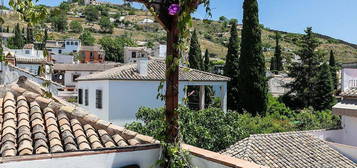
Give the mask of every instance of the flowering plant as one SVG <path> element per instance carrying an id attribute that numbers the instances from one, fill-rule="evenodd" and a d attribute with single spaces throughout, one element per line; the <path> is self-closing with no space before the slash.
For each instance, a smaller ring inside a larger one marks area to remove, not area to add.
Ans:
<path id="1" fill-rule="evenodd" d="M 168 9 L 169 16 L 170 15 L 175 15 L 180 12 L 180 8 L 179 4 L 171 4 Z"/>

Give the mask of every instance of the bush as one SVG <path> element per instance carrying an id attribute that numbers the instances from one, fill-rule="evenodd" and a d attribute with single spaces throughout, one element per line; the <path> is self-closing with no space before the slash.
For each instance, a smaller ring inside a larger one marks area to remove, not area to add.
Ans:
<path id="1" fill-rule="evenodd" d="M 197 111 L 191 110 L 185 107 L 181 107 L 178 109 L 180 120 L 179 122 L 182 138 L 185 143 L 213 151 L 220 151 L 241 140 L 253 134 L 259 134 L 281 132 L 305 130 L 331 128 L 337 128 L 340 124 L 340 120 L 338 116 L 332 115 L 331 111 L 321 111 L 316 112 L 310 109 L 305 109 L 301 111 L 297 112 L 292 111 L 276 99 L 269 95 L 269 102 L 267 116 L 253 116 L 247 113 L 242 114 L 232 111 L 224 112 L 218 108 L 213 108 Z M 163 140 L 165 131 L 164 112 L 164 108 L 152 109 L 143 107 L 138 112 L 136 117 L 143 122 L 134 122 L 125 126 L 129 129 L 147 135 L 152 136 L 159 140 Z"/>

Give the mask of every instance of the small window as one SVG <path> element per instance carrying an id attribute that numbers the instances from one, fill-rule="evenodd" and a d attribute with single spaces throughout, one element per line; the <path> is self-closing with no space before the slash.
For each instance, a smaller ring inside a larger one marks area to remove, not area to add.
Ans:
<path id="1" fill-rule="evenodd" d="M 96 90 L 96 108 L 98 109 L 102 109 L 102 90 Z"/>
<path id="2" fill-rule="evenodd" d="M 58 50 L 58 53 L 61 54 L 62 54 L 62 50 Z"/>
<path id="3" fill-rule="evenodd" d="M 83 91 L 84 90 L 80 89 L 78 91 L 78 102 L 79 104 L 83 104 Z"/>
<path id="4" fill-rule="evenodd" d="M 80 75 L 78 74 L 73 74 L 72 77 L 72 82 L 78 82 L 76 81 L 79 76 L 80 78 Z"/>
<path id="5" fill-rule="evenodd" d="M 75 42 L 75 45 L 78 46 L 78 42 Z"/>
<path id="6" fill-rule="evenodd" d="M 67 45 L 70 45 L 70 42 L 67 42 Z"/>
<path id="7" fill-rule="evenodd" d="M 78 51 L 76 50 L 71 51 L 74 53 L 75 53 Z"/>
<path id="8" fill-rule="evenodd" d="M 88 91 L 89 93 L 88 89 L 85 89 L 85 106 L 88 106 L 89 102 L 89 94 Z"/>
<path id="9" fill-rule="evenodd" d="M 74 45 L 74 42 L 71 42 L 71 45 Z"/>
<path id="10" fill-rule="evenodd" d="M 25 54 L 30 54 L 30 51 L 29 50 L 25 50 Z"/>
<path id="11" fill-rule="evenodd" d="M 90 52 L 90 61 L 94 61 L 94 53 L 92 52 Z"/>
<path id="12" fill-rule="evenodd" d="M 136 52 L 132 52 L 132 58 L 136 58 L 137 56 L 136 57 Z"/>

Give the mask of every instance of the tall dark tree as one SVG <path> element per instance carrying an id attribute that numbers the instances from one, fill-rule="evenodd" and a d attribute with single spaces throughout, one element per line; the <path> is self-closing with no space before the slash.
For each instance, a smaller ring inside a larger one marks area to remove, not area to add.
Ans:
<path id="1" fill-rule="evenodd" d="M 16 49 L 21 49 L 23 48 L 25 44 L 25 40 L 21 32 L 20 26 L 18 22 L 15 27 L 14 32 L 15 36 L 9 39 L 8 46 L 9 48 Z"/>
<path id="2" fill-rule="evenodd" d="M 188 56 L 189 66 L 189 67 L 194 69 L 203 70 L 203 63 L 202 54 L 196 30 L 194 30 L 194 31 L 191 38 L 190 48 Z"/>
<path id="3" fill-rule="evenodd" d="M 204 57 L 204 63 L 203 68 L 204 66 L 203 70 L 207 72 L 210 72 L 210 62 L 209 53 L 208 49 L 206 49 Z"/>
<path id="4" fill-rule="evenodd" d="M 26 43 L 33 43 L 34 41 L 33 33 L 33 29 L 32 28 L 28 26 L 26 32 Z"/>
<path id="5" fill-rule="evenodd" d="M 194 30 L 194 32 L 192 34 L 191 40 L 189 53 L 188 56 L 189 67 L 194 69 L 203 70 L 203 64 L 202 53 L 200 47 L 196 30 Z M 199 94 L 200 90 L 199 86 L 188 86 L 187 90 L 188 94 L 188 105 L 191 109 L 195 109 L 195 110 L 199 109 Z"/>
<path id="6" fill-rule="evenodd" d="M 205 103 L 206 105 L 210 105 L 212 103 L 212 99 L 213 95 L 214 95 L 212 86 L 205 86 Z M 211 71 L 211 67 L 210 62 L 209 53 L 208 49 L 206 49 L 204 57 L 204 60 L 203 71 L 209 72 Z"/>
<path id="7" fill-rule="evenodd" d="M 239 61 L 239 68 L 240 72 L 238 78 L 238 94 L 239 102 L 238 100 L 239 109 L 241 112 L 244 110 L 254 115 L 259 114 L 265 114 L 267 109 L 268 93 L 268 87 L 266 75 L 265 63 L 265 59 L 262 50 L 261 31 L 259 22 L 258 9 L 258 4 L 257 0 L 245 0 L 243 6 L 244 13 L 243 16 L 242 42 L 241 45 L 241 55 Z"/>
<path id="8" fill-rule="evenodd" d="M 278 72 L 277 71 L 277 63 L 276 58 L 274 55 L 271 59 L 270 64 L 270 71 L 274 73 Z"/>
<path id="9" fill-rule="evenodd" d="M 301 50 L 298 51 L 298 56 L 299 54 L 301 60 L 299 62 L 293 63 L 291 67 L 289 67 L 289 72 L 288 76 L 294 78 L 294 81 L 287 85 L 290 90 L 286 95 L 290 103 L 286 103 L 290 106 L 296 108 L 300 108 L 309 107 L 314 105 L 315 87 L 318 80 L 319 70 L 319 66 L 322 59 L 320 55 L 316 51 L 317 46 L 318 48 L 319 43 L 316 38 L 315 39 L 311 26 L 305 30 L 306 34 L 302 38 L 300 45 Z"/>
<path id="10" fill-rule="evenodd" d="M 334 88 L 336 90 L 338 88 L 338 84 L 337 69 L 336 63 L 333 50 L 331 50 L 330 53 L 329 64 L 331 72 L 332 79 Z"/>
<path id="11" fill-rule="evenodd" d="M 275 36 L 276 44 L 275 51 L 274 55 L 276 63 L 276 69 L 277 71 L 281 71 L 283 70 L 283 66 L 282 59 L 283 61 L 281 47 L 279 43 L 280 39 L 281 38 L 279 33 L 277 31 L 276 34 L 276 38 Z"/>
<path id="12" fill-rule="evenodd" d="M 316 94 L 314 96 L 314 102 L 313 106 L 315 110 L 320 110 L 331 109 L 335 100 L 333 94 L 334 94 L 334 90 L 333 81 L 330 68 L 328 64 L 327 66 L 327 63 L 325 63 L 321 65 L 319 74 L 318 75 L 318 81 L 316 84 L 315 90 Z"/>
<path id="13" fill-rule="evenodd" d="M 6 28 L 6 32 L 9 33 L 10 31 L 10 29 L 8 25 Z"/>
<path id="14" fill-rule="evenodd" d="M 230 33 L 231 35 L 228 46 L 228 52 L 226 58 L 226 62 L 224 68 L 224 75 L 231 78 L 231 79 L 228 83 L 227 94 L 228 92 L 227 99 L 227 105 L 228 109 L 237 111 L 238 109 L 238 86 L 239 66 L 239 41 L 238 37 L 237 26 L 235 22 L 234 21 L 231 25 L 231 31 Z"/>

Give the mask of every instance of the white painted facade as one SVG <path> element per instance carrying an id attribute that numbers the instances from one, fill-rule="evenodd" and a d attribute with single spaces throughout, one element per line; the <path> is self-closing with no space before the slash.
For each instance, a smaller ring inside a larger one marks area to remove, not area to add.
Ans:
<path id="1" fill-rule="evenodd" d="M 42 58 L 40 59 L 44 58 L 43 51 L 41 50 L 36 50 L 33 48 L 31 49 L 9 49 L 10 52 L 14 54 L 16 58 Z"/>
<path id="2" fill-rule="evenodd" d="M 4 163 L 0 163 L 0 168 L 54 168 L 52 167 L 61 168 L 119 168 L 125 166 L 133 165 L 137 165 L 143 168 L 148 168 L 154 166 L 153 168 L 156 168 L 155 163 L 159 158 L 160 149 L 153 149 L 149 150 L 146 150 L 127 152 L 112 153 L 102 154 L 89 155 L 66 157 L 37 160 L 24 161 L 20 161 Z"/>
<path id="3" fill-rule="evenodd" d="M 56 55 L 52 55 L 52 59 L 56 60 L 53 62 L 56 64 L 74 64 L 74 57 L 73 55 L 69 55 L 55 54 Z"/>
<path id="4" fill-rule="evenodd" d="M 104 80 L 102 81 L 78 81 L 78 89 L 83 89 L 83 93 L 85 89 L 88 89 L 89 95 L 89 102 L 88 106 L 81 104 L 80 106 L 92 112 L 96 115 L 105 120 L 108 120 L 118 125 L 122 125 L 136 121 L 136 114 L 140 107 L 160 108 L 164 106 L 164 101 L 158 100 L 157 97 L 158 93 L 157 91 L 161 81 L 141 81 L 119 80 Z M 184 105 L 183 100 L 186 97 L 184 89 L 186 86 L 193 85 L 197 85 L 204 86 L 202 85 L 213 86 L 221 90 L 215 94 L 216 97 L 221 97 L 222 103 L 222 107 L 225 111 L 227 108 L 227 82 L 193 82 L 181 81 L 179 84 L 179 103 Z M 95 94 L 97 89 L 102 89 L 103 95 L 103 109 L 96 109 L 96 96 Z M 161 94 L 165 94 L 165 89 L 163 89 Z M 83 94 L 83 101 L 86 98 Z"/>
<path id="5" fill-rule="evenodd" d="M 82 76 L 86 76 L 91 74 L 95 72 L 92 71 L 65 71 L 64 78 L 64 85 L 67 87 L 76 87 L 77 83 L 78 83 L 75 79 Z"/>
<path id="6" fill-rule="evenodd" d="M 154 47 L 154 57 L 162 58 L 166 58 L 167 46 L 162 44 L 158 44 L 158 45 Z"/>
<path id="7" fill-rule="evenodd" d="M 342 71 L 342 78 L 341 85 L 342 91 L 345 91 L 350 88 L 357 88 L 357 69 L 353 68 L 343 68 Z"/>
<path id="8" fill-rule="evenodd" d="M 56 41 L 55 43 L 59 46 L 63 45 L 63 47 L 57 47 L 49 48 L 48 46 L 47 50 L 52 53 L 56 55 L 66 54 L 75 53 L 79 52 L 81 47 L 81 41 L 78 39 L 66 39 L 63 41 Z"/>
<path id="9" fill-rule="evenodd" d="M 140 59 L 148 59 L 150 55 L 151 50 L 145 47 L 124 47 L 124 63 L 131 63 L 136 62 Z"/>

